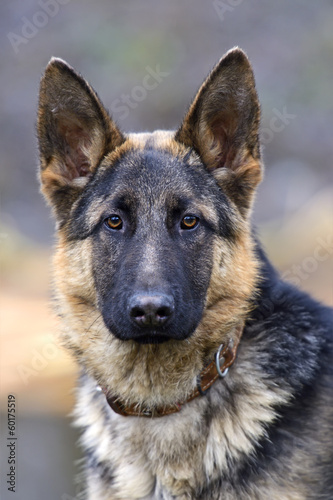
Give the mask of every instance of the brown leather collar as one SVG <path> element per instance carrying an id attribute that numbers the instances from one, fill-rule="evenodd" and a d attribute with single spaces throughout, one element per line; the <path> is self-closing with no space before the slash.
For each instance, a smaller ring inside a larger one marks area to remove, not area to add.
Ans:
<path id="1" fill-rule="evenodd" d="M 110 407 L 117 413 L 123 416 L 135 416 L 152 418 L 165 416 L 174 413 L 179 412 L 184 404 L 194 399 L 200 395 L 205 395 L 208 390 L 219 377 L 224 377 L 227 373 L 229 368 L 233 363 L 235 359 L 238 345 L 243 329 L 243 324 L 237 328 L 236 340 L 230 341 L 228 345 L 221 345 L 215 355 L 214 360 L 205 367 L 197 377 L 197 386 L 185 401 L 180 402 L 170 406 L 157 407 L 153 409 L 142 409 L 136 404 L 126 405 L 117 397 L 111 395 L 109 391 L 104 387 L 98 387 L 98 390 L 102 390 Z"/>

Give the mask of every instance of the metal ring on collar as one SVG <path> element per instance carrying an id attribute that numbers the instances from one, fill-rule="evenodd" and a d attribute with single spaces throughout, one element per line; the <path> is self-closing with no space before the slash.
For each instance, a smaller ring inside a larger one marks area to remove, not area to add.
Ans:
<path id="1" fill-rule="evenodd" d="M 226 370 L 221 371 L 221 365 L 225 360 L 225 359 L 222 355 L 221 359 L 220 356 L 221 352 L 225 345 L 221 344 L 216 354 L 215 358 L 216 368 L 218 373 L 221 378 L 223 378 L 227 375 L 228 371 L 229 368 L 224 369 Z"/>

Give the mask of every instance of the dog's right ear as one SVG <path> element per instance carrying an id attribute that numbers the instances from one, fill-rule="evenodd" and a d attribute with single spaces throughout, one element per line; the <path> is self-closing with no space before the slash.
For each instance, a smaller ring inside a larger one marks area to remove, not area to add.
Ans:
<path id="1" fill-rule="evenodd" d="M 252 204 L 254 192 L 262 176 L 262 167 L 260 159 L 260 147 L 258 133 L 260 117 L 260 110 L 253 73 L 249 60 L 243 51 L 237 47 L 227 53 L 215 67 L 199 90 L 175 137 L 177 141 L 195 150 L 199 155 L 208 169 L 214 176 L 219 184 L 235 203 L 243 215 L 247 216 Z"/>
<path id="2" fill-rule="evenodd" d="M 86 81 L 61 59 L 53 58 L 49 63 L 41 80 L 37 129 L 39 142 L 42 192 L 53 208 L 59 222 L 64 219 L 72 204 L 78 196 L 103 157 L 125 141 L 123 136 L 109 116 L 95 92 Z"/>

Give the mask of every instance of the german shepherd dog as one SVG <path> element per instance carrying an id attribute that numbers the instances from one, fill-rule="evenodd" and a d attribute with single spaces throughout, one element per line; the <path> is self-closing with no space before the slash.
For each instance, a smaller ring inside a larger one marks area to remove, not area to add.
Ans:
<path id="1" fill-rule="evenodd" d="M 133 499 L 272 500 L 333 500 L 333 382 L 332 311 L 281 279 L 264 254 L 251 228 L 250 216 L 255 190 L 263 175 L 258 134 L 260 113 L 252 68 L 244 52 L 235 47 L 222 58 L 200 88 L 178 130 L 128 134 L 120 131 L 89 84 L 62 60 L 52 58 L 41 81 L 38 123 L 42 190 L 56 217 L 58 240 L 55 261 L 55 305 L 63 326 L 61 339 L 82 368 L 77 394 L 76 423 L 81 429 L 85 459 L 86 493 L 89 500 Z"/>

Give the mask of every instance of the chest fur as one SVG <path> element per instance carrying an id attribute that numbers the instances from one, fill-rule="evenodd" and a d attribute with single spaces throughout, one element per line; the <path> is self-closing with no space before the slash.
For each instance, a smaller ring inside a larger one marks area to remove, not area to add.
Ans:
<path id="1" fill-rule="evenodd" d="M 123 417 L 114 413 L 107 405 L 104 395 L 96 391 L 96 383 L 91 379 L 85 378 L 79 392 L 79 401 L 76 412 L 76 424 L 83 428 L 82 443 L 88 458 L 90 498 L 105 500 L 118 499 L 196 498 L 200 489 L 219 480 L 222 475 L 231 476 L 230 463 L 236 464 L 252 453 L 256 444 L 265 432 L 265 427 L 276 418 L 274 407 L 286 399 L 286 395 L 275 387 L 260 382 L 260 373 L 252 373 L 245 381 L 239 366 L 232 369 L 232 377 L 217 381 L 206 396 L 200 397 L 184 406 L 180 413 L 161 418 L 151 419 L 132 417 Z M 230 499 L 239 498 L 235 492 L 230 491 Z"/>

